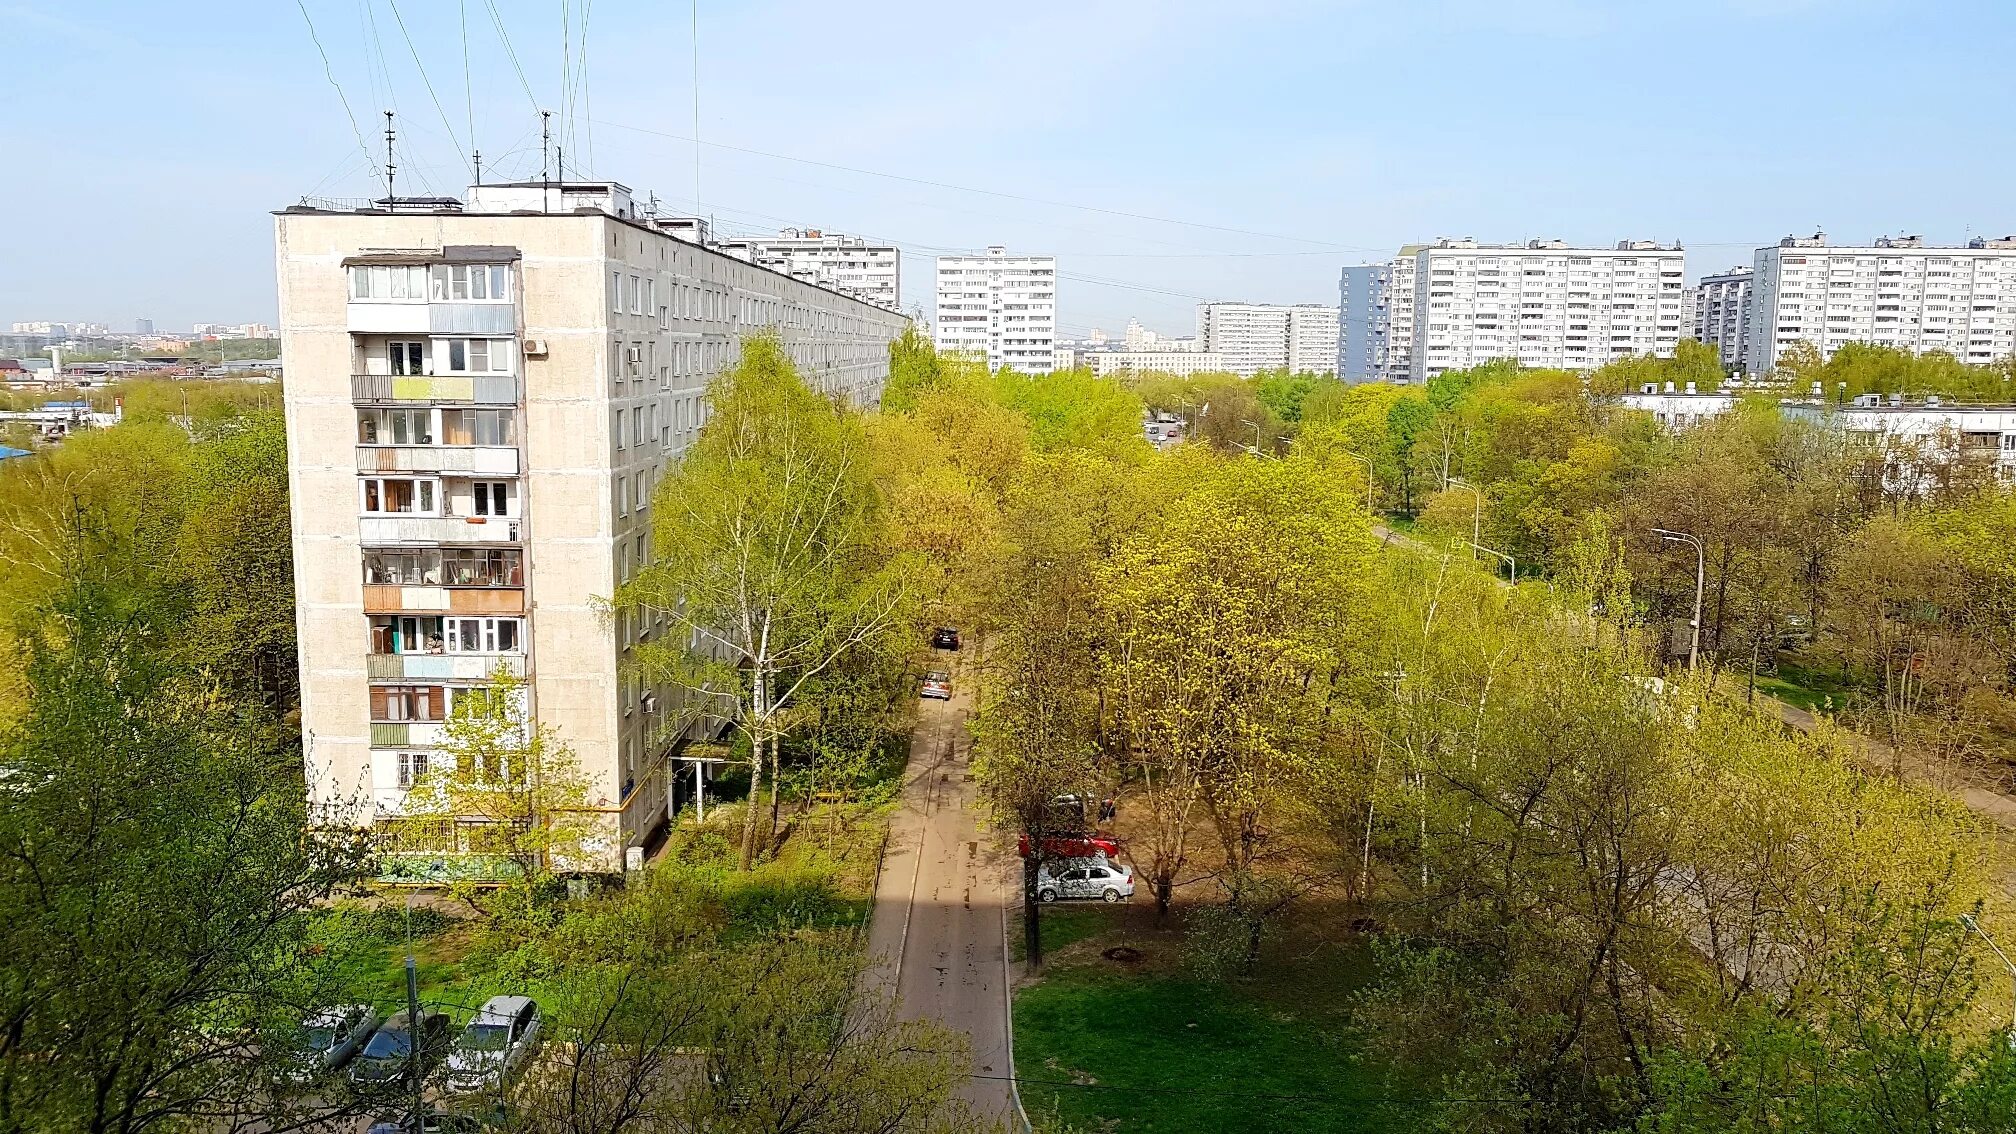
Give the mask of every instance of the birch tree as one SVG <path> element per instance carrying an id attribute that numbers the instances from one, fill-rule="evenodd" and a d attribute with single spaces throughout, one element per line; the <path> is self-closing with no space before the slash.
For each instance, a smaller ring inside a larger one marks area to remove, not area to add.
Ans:
<path id="1" fill-rule="evenodd" d="M 908 625 L 904 559 L 886 556 L 877 537 L 879 507 L 859 418 L 805 386 L 774 336 L 745 340 L 740 361 L 710 388 L 711 414 L 698 440 L 660 485 L 654 504 L 652 562 L 617 595 L 617 605 L 644 619 L 663 615 L 673 629 L 637 649 L 636 669 L 647 679 L 672 683 L 689 692 L 691 712 L 726 718 L 750 740 L 750 803 L 742 834 L 741 866 L 747 870 L 755 855 L 757 800 L 766 775 L 777 776 L 780 741 L 793 729 L 806 684 L 876 637 Z"/>

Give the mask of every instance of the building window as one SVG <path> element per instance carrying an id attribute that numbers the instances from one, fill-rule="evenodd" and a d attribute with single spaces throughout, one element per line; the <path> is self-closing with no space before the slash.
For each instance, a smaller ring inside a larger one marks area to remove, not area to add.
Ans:
<path id="1" fill-rule="evenodd" d="M 475 481 L 472 485 L 475 515 L 487 517 L 505 517 L 509 515 L 509 492 L 510 486 L 508 482 Z"/>
<path id="2" fill-rule="evenodd" d="M 388 343 L 388 365 L 389 373 L 396 376 L 418 376 L 429 372 L 425 365 L 426 343 L 417 341 L 393 341 Z"/>
<path id="3" fill-rule="evenodd" d="M 511 297 L 509 285 L 509 268 L 505 265 L 434 265 L 431 271 L 431 298 L 436 301 L 508 301 Z"/>
<path id="4" fill-rule="evenodd" d="M 392 514 L 437 515 L 438 482 L 432 479 L 385 478 L 363 478 L 360 485 L 361 507 L 364 514 Z"/>
<path id="5" fill-rule="evenodd" d="M 395 409 L 391 410 L 365 410 L 359 412 L 358 442 L 367 445 L 433 445 L 432 411 L 419 409 Z"/>
<path id="6" fill-rule="evenodd" d="M 515 444 L 515 411 L 507 409 L 468 409 L 443 412 L 443 431 L 445 443 L 452 445 L 506 446 Z"/>
<path id="7" fill-rule="evenodd" d="M 431 754 L 425 751 L 403 752 L 397 754 L 398 764 L 397 779 L 399 789 L 409 789 L 429 771 Z"/>
<path id="8" fill-rule="evenodd" d="M 508 373 L 511 368 L 511 340 L 465 339 L 449 339 L 441 341 L 446 353 L 444 373 Z M 440 351 L 437 347 L 437 362 L 440 361 Z"/>
<path id="9" fill-rule="evenodd" d="M 433 722 L 446 719 L 446 690 L 438 686 L 376 686 L 370 692 L 372 719 L 379 722 Z"/>
<path id="10" fill-rule="evenodd" d="M 522 586 L 522 552 L 517 549 L 487 549 L 459 548 L 442 550 L 442 576 L 447 586 L 472 586 L 509 587 Z"/>
<path id="11" fill-rule="evenodd" d="M 623 289 L 623 276 L 620 272 L 612 272 L 612 312 L 619 314 L 623 312 L 623 303 L 622 299 Z"/>
<path id="12" fill-rule="evenodd" d="M 443 619 L 446 648 L 449 653 L 514 654 L 521 651 L 521 620 L 516 618 L 450 617 Z"/>
<path id="13" fill-rule="evenodd" d="M 427 269 L 422 266 L 388 265 L 359 265 L 349 268 L 351 298 L 355 300 L 417 302 L 425 302 L 428 296 Z"/>
<path id="14" fill-rule="evenodd" d="M 637 275 L 630 275 L 629 280 L 629 292 L 630 314 L 634 315 L 643 314 L 643 292 L 640 279 Z"/>

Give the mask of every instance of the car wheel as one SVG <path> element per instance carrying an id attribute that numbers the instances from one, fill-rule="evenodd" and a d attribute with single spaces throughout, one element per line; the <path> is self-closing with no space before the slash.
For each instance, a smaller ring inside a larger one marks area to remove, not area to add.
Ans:
<path id="1" fill-rule="evenodd" d="M 1120 894 L 1116 889 L 1108 887 L 1102 892 L 1102 900 L 1107 903 L 1117 903 L 1120 899 Z"/>
<path id="2" fill-rule="evenodd" d="M 1058 897 L 1057 892 L 1052 889 L 1039 890 L 1038 897 L 1039 902 L 1046 904 L 1054 903 Z"/>

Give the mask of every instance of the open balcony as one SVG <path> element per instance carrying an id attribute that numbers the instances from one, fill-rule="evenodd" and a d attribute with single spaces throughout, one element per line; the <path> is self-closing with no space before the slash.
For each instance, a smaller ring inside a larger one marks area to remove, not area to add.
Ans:
<path id="1" fill-rule="evenodd" d="M 484 681 L 499 673 L 519 677 L 525 676 L 525 660 L 522 654 L 412 653 L 375 653 L 367 655 L 367 677 L 372 680 L 459 681 Z"/>
<path id="2" fill-rule="evenodd" d="M 516 477 L 520 468 L 518 449 L 508 446 L 468 445 L 357 445 L 356 450 L 357 469 L 361 473 L 444 473 Z"/>
<path id="3" fill-rule="evenodd" d="M 524 591 L 520 588 L 371 585 L 364 586 L 364 609 L 370 614 L 418 613 L 512 615 L 524 613 Z"/>
<path id="4" fill-rule="evenodd" d="M 405 544 L 444 545 L 491 543 L 517 543 L 520 539 L 520 522 L 514 518 L 486 517 L 450 517 L 395 515 L 367 515 L 360 518 L 360 539 L 367 547 Z"/>
<path id="5" fill-rule="evenodd" d="M 519 377 L 510 374 L 456 375 L 421 375 L 353 374 L 351 378 L 353 404 L 366 405 L 407 403 L 493 405 L 504 406 L 515 405 L 519 399 Z"/>

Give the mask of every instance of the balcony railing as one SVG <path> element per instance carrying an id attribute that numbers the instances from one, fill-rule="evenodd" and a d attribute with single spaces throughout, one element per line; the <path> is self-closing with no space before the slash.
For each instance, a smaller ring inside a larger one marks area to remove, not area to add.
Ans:
<path id="1" fill-rule="evenodd" d="M 370 746 L 374 748 L 434 747 L 440 742 L 442 726 L 440 722 L 373 722 L 370 726 Z"/>
<path id="2" fill-rule="evenodd" d="M 437 654 L 416 653 L 412 654 L 367 654 L 367 677 L 372 680 L 450 680 L 481 681 L 499 672 L 520 678 L 525 675 L 524 656 L 514 654 Z"/>
<path id="3" fill-rule="evenodd" d="M 515 476 L 519 470 L 518 452 L 514 447 L 442 445 L 438 446 L 360 445 L 355 448 L 359 473 L 435 472 L 484 475 Z"/>
<path id="4" fill-rule="evenodd" d="M 407 544 L 436 545 L 513 543 L 520 539 L 519 520 L 493 517 L 444 517 L 367 515 L 360 518 L 360 539 L 366 546 L 385 546 Z"/>
<path id="5" fill-rule="evenodd" d="M 621 807 L 620 829 L 624 847 L 642 845 L 659 825 L 670 818 L 672 761 L 665 756 L 655 761 L 624 799 Z"/>
<path id="6" fill-rule="evenodd" d="M 351 382 L 353 404 L 372 404 L 406 402 L 514 405 L 518 400 L 519 381 L 516 375 L 434 375 L 415 376 L 352 374 Z"/>
<path id="7" fill-rule="evenodd" d="M 524 612 L 524 591 L 515 587 L 463 587 L 372 585 L 364 586 L 364 606 L 367 613 L 519 614 Z"/>

